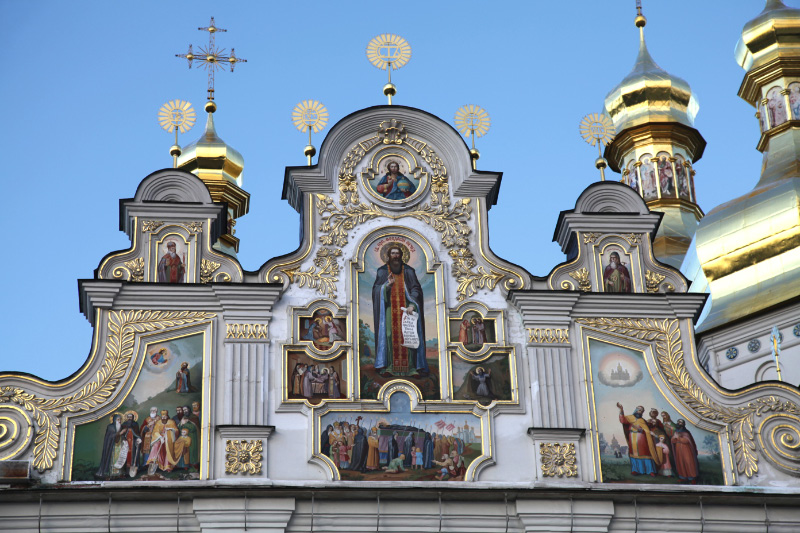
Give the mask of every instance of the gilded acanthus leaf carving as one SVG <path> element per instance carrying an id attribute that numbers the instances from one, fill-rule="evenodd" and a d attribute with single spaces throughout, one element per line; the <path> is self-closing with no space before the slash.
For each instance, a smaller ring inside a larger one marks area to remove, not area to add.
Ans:
<path id="1" fill-rule="evenodd" d="M 591 292 L 591 284 L 589 272 L 587 268 L 583 267 L 583 268 L 567 273 L 571 277 L 578 283 L 579 290 L 583 292 Z M 568 288 L 562 281 L 561 287 L 565 289 Z M 570 286 L 569 289 L 573 289 Z"/>
<path id="2" fill-rule="evenodd" d="M 261 473 L 262 467 L 262 460 L 263 444 L 260 439 L 256 439 L 249 442 L 246 440 L 226 440 L 226 461 L 225 470 L 227 474 L 245 473 L 253 475 Z"/>
<path id="3" fill-rule="evenodd" d="M 646 283 L 646 288 L 647 292 L 654 293 L 658 292 L 659 286 L 662 281 L 666 278 L 666 276 L 646 269 L 645 277 Z"/>
<path id="4" fill-rule="evenodd" d="M 679 320 L 675 319 L 591 318 L 582 318 L 575 321 L 590 327 L 654 343 L 657 362 L 662 373 L 675 392 L 686 405 L 702 417 L 727 424 L 730 429 L 737 471 L 750 478 L 758 472 L 758 458 L 754 431 L 755 417 L 767 412 L 777 412 L 800 415 L 800 407 L 790 401 L 782 401 L 774 396 L 762 397 L 750 402 L 746 406 L 728 407 L 721 405 L 710 398 L 697 384 L 687 370 L 684 360 Z"/>
<path id="5" fill-rule="evenodd" d="M 288 268 L 282 270 L 289 278 L 290 283 L 297 283 L 299 287 L 307 286 L 316 289 L 319 294 L 326 294 L 333 299 L 336 295 L 336 283 L 338 282 L 339 266 L 337 259 L 343 252 L 339 249 L 320 248 L 318 251 L 314 260 L 314 265 L 302 272 L 299 266 Z"/>
<path id="6" fill-rule="evenodd" d="M 540 451 L 541 467 L 544 477 L 576 477 L 578 473 L 577 468 L 575 447 L 574 443 L 540 443 Z"/>
<path id="7" fill-rule="evenodd" d="M 134 351 L 136 334 L 155 331 L 198 322 L 217 316 L 213 313 L 182 311 L 139 311 L 110 311 L 108 315 L 108 334 L 102 366 L 92 380 L 75 393 L 67 397 L 48 399 L 38 397 L 20 388 L 4 387 L 0 394 L 0 403 L 15 403 L 33 414 L 38 429 L 34 440 L 33 465 L 40 473 L 52 467 L 58 450 L 60 433 L 61 417 L 65 412 L 76 413 L 93 409 L 108 399 L 113 393 L 128 370 Z"/>
<path id="8" fill-rule="evenodd" d="M 211 282 L 214 276 L 214 272 L 220 268 L 221 264 L 218 262 L 211 261 L 207 259 L 203 258 L 201 262 L 200 273 L 200 283 L 207 283 Z"/>
<path id="9" fill-rule="evenodd" d="M 449 254 L 453 259 L 453 274 L 456 278 L 458 283 L 457 288 L 457 300 L 462 301 L 466 298 L 473 296 L 479 289 L 486 288 L 492 291 L 499 282 L 505 275 L 490 269 L 488 273 L 483 266 L 479 266 L 476 272 L 471 269 L 477 264 L 468 248 L 464 248 L 449 250 Z"/>
<path id="10" fill-rule="evenodd" d="M 157 231 L 164 223 L 163 221 L 151 220 L 144 220 L 142 224 L 142 232 L 144 233 Z"/>

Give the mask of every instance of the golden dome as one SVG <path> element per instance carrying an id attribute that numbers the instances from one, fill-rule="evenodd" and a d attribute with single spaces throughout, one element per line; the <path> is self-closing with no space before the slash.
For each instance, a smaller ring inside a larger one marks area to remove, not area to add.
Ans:
<path id="1" fill-rule="evenodd" d="M 736 46 L 735 55 L 737 62 L 747 71 L 763 66 L 780 57 L 800 57 L 800 41 L 797 36 L 800 31 L 800 10 L 788 7 L 780 0 L 768 0 L 764 9 L 758 16 L 747 23 L 742 30 L 742 35 Z"/>
<path id="2" fill-rule="evenodd" d="M 239 152 L 224 142 L 216 133 L 213 117 L 213 110 L 208 115 L 205 131 L 197 141 L 186 146 L 178 159 L 178 167 L 193 173 L 199 177 L 207 186 L 215 202 L 227 202 L 235 219 L 246 214 L 249 208 L 249 194 L 241 189 L 243 165 L 243 157 Z"/>
<path id="3" fill-rule="evenodd" d="M 612 120 L 617 132 L 646 123 L 659 122 L 677 122 L 692 128 L 699 106 L 687 82 L 676 76 L 671 75 L 658 66 L 650 55 L 645 42 L 643 30 L 644 25 L 637 16 L 636 23 L 640 32 L 640 42 L 638 55 L 632 71 L 606 96 L 604 103 L 604 111 Z"/>

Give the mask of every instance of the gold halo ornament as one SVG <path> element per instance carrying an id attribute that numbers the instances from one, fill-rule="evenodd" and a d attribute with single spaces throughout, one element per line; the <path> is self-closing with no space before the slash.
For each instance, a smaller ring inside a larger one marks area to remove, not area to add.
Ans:
<path id="1" fill-rule="evenodd" d="M 329 115 L 328 111 L 324 105 L 316 100 L 306 100 L 297 104 L 292 111 L 292 122 L 299 131 L 308 131 L 308 145 L 303 149 L 310 167 L 312 164 L 312 158 L 316 153 L 316 148 L 312 145 L 311 132 L 318 133 L 323 130 L 327 123 Z"/>
<path id="2" fill-rule="evenodd" d="M 178 132 L 185 133 L 193 127 L 196 119 L 196 114 L 190 102 L 181 100 L 171 100 L 160 107 L 158 114 L 159 125 L 166 131 L 174 131 L 175 137 L 174 145 L 170 149 L 170 153 L 173 157 L 173 168 L 177 168 L 177 160 L 181 153 L 181 149 L 178 143 Z"/>
<path id="3" fill-rule="evenodd" d="M 384 245 L 380 250 L 379 254 L 381 259 L 384 264 L 387 264 L 389 260 L 389 250 L 392 248 L 397 248 L 401 250 L 402 258 L 403 262 L 407 264 L 410 261 L 411 255 L 408 247 L 401 243 L 396 241 L 390 241 Z"/>
<path id="4" fill-rule="evenodd" d="M 470 152 L 473 168 L 476 169 L 476 163 L 480 156 L 479 152 L 475 146 L 475 137 L 482 137 L 490 130 L 491 121 L 488 112 L 479 106 L 470 104 L 460 107 L 455 115 L 454 121 L 457 129 L 464 135 L 471 137 L 472 145 Z"/>
<path id="5" fill-rule="evenodd" d="M 396 87 L 391 80 L 391 75 L 392 69 L 396 70 L 404 66 L 411 59 L 411 45 L 403 38 L 393 34 L 381 34 L 372 39 L 368 44 L 366 50 L 366 54 L 369 61 L 377 68 L 388 71 L 388 83 L 384 86 L 383 91 L 388 98 L 389 105 L 392 105 L 392 98 L 396 93 Z"/>
<path id="6" fill-rule="evenodd" d="M 601 181 L 605 181 L 604 170 L 607 166 L 607 161 L 602 154 L 602 148 L 610 143 L 613 139 L 616 132 L 612 121 L 607 115 L 598 113 L 592 113 L 584 117 L 581 121 L 579 127 L 580 133 L 585 142 L 591 145 L 598 147 L 599 156 L 595 162 L 596 168 L 600 170 L 601 176 Z"/>

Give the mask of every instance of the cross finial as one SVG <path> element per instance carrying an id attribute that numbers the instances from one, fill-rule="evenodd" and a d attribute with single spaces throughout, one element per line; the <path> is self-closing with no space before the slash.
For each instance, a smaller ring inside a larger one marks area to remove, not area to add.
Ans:
<path id="1" fill-rule="evenodd" d="M 215 44 L 215 34 L 221 32 L 226 32 L 228 30 L 216 27 L 214 17 L 211 17 L 209 26 L 205 27 L 199 27 L 198 30 L 209 32 L 209 45 L 205 48 L 199 46 L 200 54 L 194 54 L 191 43 L 186 54 L 176 54 L 176 57 L 186 58 L 190 69 L 194 60 L 200 61 L 202 65 L 208 72 L 208 96 L 209 104 L 206 105 L 206 111 L 213 112 L 216 108 L 213 103 L 215 92 L 214 86 L 215 72 L 219 69 L 229 69 L 232 73 L 236 63 L 247 62 L 246 59 L 236 57 L 234 48 L 231 49 L 230 54 L 226 54 L 226 49 L 222 48 L 217 48 Z"/>

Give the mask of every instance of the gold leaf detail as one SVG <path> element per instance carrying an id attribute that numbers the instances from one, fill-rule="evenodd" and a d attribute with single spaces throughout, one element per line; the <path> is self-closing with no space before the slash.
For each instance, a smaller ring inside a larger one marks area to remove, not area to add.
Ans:
<path id="1" fill-rule="evenodd" d="M 592 288 L 588 269 L 585 267 L 569 273 L 567 274 L 574 279 L 578 284 L 579 290 L 583 292 L 590 292 Z M 564 288 L 564 284 L 562 282 L 562 288 Z"/>
<path id="2" fill-rule="evenodd" d="M 115 279 L 121 279 L 127 270 L 128 276 L 127 281 L 134 282 L 143 282 L 144 272 L 144 259 L 140 257 L 124 262 L 125 267 L 119 267 L 115 268 L 112 274 Z"/>
<path id="3" fill-rule="evenodd" d="M 567 443 L 563 444 L 555 443 L 540 443 L 541 468 L 544 477 L 577 477 L 577 471 L 575 447 L 574 443 Z"/>
<path id="4" fill-rule="evenodd" d="M 110 311 L 108 317 L 108 335 L 105 346 L 105 353 L 102 365 L 93 379 L 72 395 L 62 398 L 46 399 L 38 397 L 20 388 L 4 387 L 0 392 L 0 403 L 15 403 L 32 413 L 38 427 L 34 441 L 34 458 L 33 465 L 40 473 L 53 467 L 59 444 L 61 417 L 65 412 L 76 413 L 96 408 L 111 396 L 128 370 L 134 351 L 136 334 L 155 331 L 193 323 L 215 317 L 215 313 L 183 311 L 141 311 Z"/>
<path id="5" fill-rule="evenodd" d="M 282 270 L 289 278 L 290 283 L 297 283 L 299 287 L 306 286 L 317 289 L 318 294 L 326 294 L 332 298 L 336 298 L 336 283 L 338 282 L 339 266 L 337 259 L 343 252 L 339 249 L 320 248 L 318 251 L 314 260 L 314 265 L 305 271 L 300 270 L 300 265 Z"/>
<path id="6" fill-rule="evenodd" d="M 186 224 L 186 228 L 192 233 L 202 233 L 203 229 L 203 223 L 199 221 L 193 221 Z"/>
<path id="7" fill-rule="evenodd" d="M 144 220 L 142 224 L 142 233 L 150 232 L 154 232 L 163 225 L 164 225 L 164 221 L 150 220 Z"/>
<path id="8" fill-rule="evenodd" d="M 569 330 L 565 328 L 564 329 L 556 328 L 528 328 L 528 332 L 529 342 L 534 343 L 563 344 L 569 344 Z"/>
<path id="9" fill-rule="evenodd" d="M 263 444 L 261 439 L 249 441 L 245 440 L 226 440 L 226 461 L 225 470 L 227 474 L 245 473 L 252 475 L 261 473 L 262 469 L 262 458 Z"/>
<path id="10" fill-rule="evenodd" d="M 491 269 L 487 272 L 483 266 L 479 266 L 476 272 L 471 269 L 477 264 L 470 250 L 466 248 L 461 248 L 456 250 L 450 250 L 449 254 L 453 259 L 452 271 L 458 282 L 457 289 L 458 296 L 457 300 L 462 301 L 466 298 L 474 295 L 479 289 L 486 288 L 493 290 L 499 281 L 505 276 Z"/>
<path id="11" fill-rule="evenodd" d="M 226 338 L 255 339 L 268 339 L 268 325 L 264 324 L 246 323 L 230 323 L 226 325 Z"/>
<path id="12" fill-rule="evenodd" d="M 642 243 L 641 242 L 641 235 L 639 234 L 632 233 L 624 235 L 623 236 L 629 243 L 631 246 Z"/>
<path id="13" fill-rule="evenodd" d="M 675 392 L 688 407 L 702 417 L 720 422 L 728 425 L 731 434 L 737 471 L 749 478 L 758 472 L 758 459 L 753 431 L 755 416 L 760 416 L 766 412 L 783 412 L 800 415 L 800 407 L 789 401 L 784 402 L 773 396 L 758 398 L 744 406 L 729 408 L 711 400 L 690 375 L 685 365 L 679 323 L 678 319 L 582 318 L 575 320 L 589 327 L 615 333 L 640 340 L 655 343 L 656 360 L 662 373 Z"/>
<path id="14" fill-rule="evenodd" d="M 584 233 L 582 234 L 583 238 L 583 242 L 586 244 L 592 243 L 596 242 L 599 237 L 603 234 L 599 233 Z"/>
<path id="15" fill-rule="evenodd" d="M 658 292 L 659 286 L 662 281 L 667 277 L 661 274 L 656 273 L 646 269 L 646 288 L 647 292 L 654 293 Z"/>
<path id="16" fill-rule="evenodd" d="M 217 262 L 214 262 L 204 258 L 201 262 L 200 275 L 200 283 L 207 283 L 211 282 L 215 271 L 220 268 L 221 264 Z"/>

